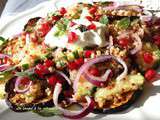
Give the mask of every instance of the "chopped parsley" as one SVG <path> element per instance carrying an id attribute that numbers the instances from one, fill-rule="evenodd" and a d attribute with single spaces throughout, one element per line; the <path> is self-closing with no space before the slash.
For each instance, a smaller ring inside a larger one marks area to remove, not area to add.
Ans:
<path id="1" fill-rule="evenodd" d="M 61 19 L 61 20 L 57 22 L 55 26 L 57 27 L 57 30 L 54 34 L 54 36 L 58 37 L 64 35 L 66 33 L 67 29 L 67 28 L 69 21 L 67 18 L 65 18 Z"/>
<path id="2" fill-rule="evenodd" d="M 23 70 L 27 70 L 29 68 L 29 64 L 23 64 L 22 67 Z"/>
<path id="3" fill-rule="evenodd" d="M 117 25 L 118 25 L 118 28 L 123 29 L 127 29 L 130 25 L 131 22 L 129 17 L 124 17 L 126 18 L 123 18 L 119 21 Z"/>
<path id="4" fill-rule="evenodd" d="M 37 76 L 34 72 L 34 69 L 30 70 L 27 70 L 23 72 L 17 72 L 16 71 L 15 76 L 22 77 L 28 77 L 32 80 L 34 80 L 38 77 Z"/>
<path id="5" fill-rule="evenodd" d="M 105 15 L 104 15 L 100 18 L 99 22 L 103 24 L 108 24 L 109 20 L 107 16 Z"/>

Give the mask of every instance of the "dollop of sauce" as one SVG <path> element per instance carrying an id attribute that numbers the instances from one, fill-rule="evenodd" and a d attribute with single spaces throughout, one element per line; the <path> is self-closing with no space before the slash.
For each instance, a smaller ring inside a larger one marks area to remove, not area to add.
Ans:
<path id="1" fill-rule="evenodd" d="M 106 36 L 108 32 L 107 26 L 99 22 L 93 21 L 91 22 L 89 21 L 85 18 L 86 14 L 88 15 L 88 13 L 87 14 L 86 9 L 85 8 L 82 12 L 80 19 L 75 19 L 71 21 L 77 24 L 71 27 L 68 26 L 67 29 L 67 31 L 64 35 L 58 36 L 54 36 L 54 35 L 57 30 L 58 29 L 56 25 L 54 26 L 53 27 L 46 36 L 45 39 L 44 43 L 48 45 L 48 46 L 53 48 L 57 47 L 70 49 L 72 50 L 78 47 L 83 47 L 81 48 L 88 47 L 95 46 L 95 45 L 99 47 L 103 47 L 107 45 L 108 41 L 106 38 Z M 76 42 L 72 43 L 68 43 L 68 37 L 67 32 L 71 32 L 75 32 L 77 34 L 78 38 L 78 40 Z M 87 26 L 91 24 L 92 23 L 94 23 L 96 25 L 96 29 L 92 30 L 81 31 L 81 30 L 77 28 L 81 25 Z"/>

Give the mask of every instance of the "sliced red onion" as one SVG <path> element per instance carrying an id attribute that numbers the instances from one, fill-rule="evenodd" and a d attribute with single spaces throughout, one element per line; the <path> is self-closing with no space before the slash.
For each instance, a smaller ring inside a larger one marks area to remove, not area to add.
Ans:
<path id="1" fill-rule="evenodd" d="M 29 46 L 30 41 L 30 37 L 29 34 L 26 34 L 26 46 Z"/>
<path id="2" fill-rule="evenodd" d="M 143 10 L 141 6 L 135 5 L 119 5 L 119 7 L 117 9 L 121 10 L 119 9 L 126 10 L 133 10 L 137 12 L 142 12 Z"/>
<path id="3" fill-rule="evenodd" d="M 110 68 L 109 70 L 106 70 L 105 74 L 103 76 L 99 77 L 94 76 L 92 75 L 88 72 L 84 72 L 84 77 L 90 82 L 98 87 L 101 87 L 105 85 L 107 80 L 108 80 L 108 78 L 111 72 Z"/>
<path id="4" fill-rule="evenodd" d="M 102 8 L 105 10 L 114 10 L 118 8 L 119 6 L 120 5 L 116 2 L 114 2 L 113 5 L 110 5 Z"/>
<path id="5" fill-rule="evenodd" d="M 136 43 L 135 48 L 130 51 L 130 52 L 132 55 L 135 54 L 142 49 L 142 42 L 140 37 L 136 34 L 132 34 L 132 39 L 133 37 L 136 41 L 134 42 Z"/>
<path id="6" fill-rule="evenodd" d="M 27 92 L 32 84 L 32 82 L 31 80 L 25 89 L 19 89 L 19 85 L 21 84 L 22 77 L 18 77 L 16 78 L 15 87 L 15 91 L 19 93 L 23 93 Z"/>
<path id="7" fill-rule="evenodd" d="M 145 14 L 141 16 L 140 15 L 140 19 L 145 22 L 150 21 L 151 20 L 153 15 L 152 14 L 152 13 L 146 10 L 147 11 L 142 12 Z"/>
<path id="8" fill-rule="evenodd" d="M 64 73 L 60 71 L 55 71 L 59 74 L 64 78 L 65 78 L 65 80 L 69 83 L 67 84 L 71 85 L 71 81 L 70 80 Z"/>
<path id="9" fill-rule="evenodd" d="M 122 79 L 127 75 L 128 69 L 126 64 L 121 58 L 117 58 L 114 56 L 108 55 L 104 55 L 106 56 L 101 56 L 90 60 L 83 64 L 80 68 L 78 72 L 75 80 L 74 81 L 73 86 L 74 92 L 76 92 L 78 87 L 78 82 L 81 76 L 85 71 L 89 69 L 89 67 L 97 63 L 103 62 L 109 59 L 113 59 L 120 63 L 124 68 L 124 70 L 116 79 L 117 81 L 118 79 L 118 81 Z"/>
<path id="10" fill-rule="evenodd" d="M 109 36 L 109 43 L 107 47 L 108 48 L 112 47 L 114 43 L 113 42 L 113 37 L 111 36 Z"/>
<path id="11" fill-rule="evenodd" d="M 11 66 L 7 64 L 2 64 L 4 65 L 0 65 L 0 72 L 4 71 L 10 68 Z"/>
<path id="12" fill-rule="evenodd" d="M 10 58 L 12 56 L 5 54 L 0 54 L 0 59 L 6 58 Z"/>
<path id="13" fill-rule="evenodd" d="M 68 110 L 63 108 L 58 105 L 58 98 L 62 90 L 62 84 L 58 83 L 57 83 L 54 90 L 53 97 L 53 101 L 55 105 L 63 114 L 63 116 L 71 119 L 79 119 L 89 114 L 94 108 L 94 101 L 88 96 L 85 97 L 87 102 L 87 106 L 82 109 L 83 110 L 78 111 L 74 111 Z"/>

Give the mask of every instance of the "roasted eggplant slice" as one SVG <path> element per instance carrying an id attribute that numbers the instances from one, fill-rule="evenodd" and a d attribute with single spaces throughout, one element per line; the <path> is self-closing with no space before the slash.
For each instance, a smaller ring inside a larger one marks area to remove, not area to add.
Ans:
<path id="1" fill-rule="evenodd" d="M 14 78 L 10 80 L 6 83 L 5 89 L 6 93 L 6 102 L 9 107 L 14 111 L 18 112 L 22 112 L 34 110 L 38 110 L 43 108 L 44 107 L 50 107 L 54 105 L 52 101 L 52 97 L 51 93 L 52 93 L 51 89 L 45 80 L 33 81 L 33 84 L 27 92 L 22 94 L 20 93 L 15 92 L 14 87 L 15 87 L 15 83 L 16 79 Z"/>
<path id="2" fill-rule="evenodd" d="M 120 102 L 116 104 L 118 105 L 110 105 L 110 107 L 109 108 L 105 108 L 101 109 L 97 108 L 94 109 L 93 113 L 98 114 L 100 113 L 105 114 L 110 114 L 115 113 L 128 109 L 131 105 L 135 103 L 138 98 L 139 98 L 142 93 L 142 90 L 138 90 L 133 92 L 129 92 L 126 94 L 126 98 L 124 101 L 120 101 Z"/>
<path id="3" fill-rule="evenodd" d="M 24 27 L 24 31 L 28 32 L 32 31 L 37 22 L 41 17 L 37 17 L 29 19 L 27 23 Z"/>
<path id="4" fill-rule="evenodd" d="M 137 73 L 137 74 L 128 75 L 124 80 L 118 81 L 113 81 L 115 80 L 110 81 L 106 87 L 101 87 L 103 88 L 96 87 L 90 83 L 84 79 L 81 78 L 79 84 L 79 86 L 77 92 L 74 97 L 78 100 L 80 101 L 82 100 L 84 95 L 92 95 L 94 96 L 95 104 L 95 108 L 94 112 L 97 113 L 113 113 L 121 111 L 126 109 L 130 107 L 139 97 L 143 89 L 144 79 L 144 78 L 141 74 Z"/>

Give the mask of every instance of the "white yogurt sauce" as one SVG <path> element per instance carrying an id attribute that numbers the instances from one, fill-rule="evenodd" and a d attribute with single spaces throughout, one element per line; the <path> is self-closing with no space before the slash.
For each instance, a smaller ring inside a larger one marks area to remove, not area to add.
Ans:
<path id="1" fill-rule="evenodd" d="M 56 47 L 71 49 L 71 50 L 76 48 L 77 47 L 83 47 L 96 45 L 100 47 L 105 47 L 108 42 L 108 40 L 106 40 L 106 35 L 108 32 L 106 25 L 102 24 L 98 22 L 94 22 L 92 21 L 96 26 L 96 30 L 88 30 L 84 32 L 82 32 L 78 29 L 75 29 L 79 26 L 77 25 L 76 25 L 72 27 L 68 27 L 68 31 L 69 31 L 75 32 L 78 36 L 78 40 L 76 42 L 72 43 L 68 43 L 68 38 L 67 33 L 63 35 L 58 37 L 56 36 L 54 36 L 54 34 L 57 30 L 56 24 L 54 27 L 53 25 L 53 27 L 46 36 L 44 41 L 48 46 L 53 48 Z M 91 24 L 91 22 L 86 19 L 85 20 L 85 16 L 88 16 L 87 10 L 84 9 L 81 15 L 80 19 L 76 19 L 72 21 L 75 22 L 75 23 L 87 26 Z M 87 14 L 84 14 L 85 13 Z"/>

